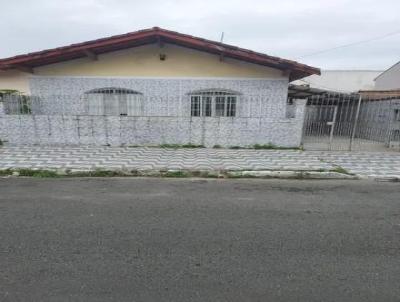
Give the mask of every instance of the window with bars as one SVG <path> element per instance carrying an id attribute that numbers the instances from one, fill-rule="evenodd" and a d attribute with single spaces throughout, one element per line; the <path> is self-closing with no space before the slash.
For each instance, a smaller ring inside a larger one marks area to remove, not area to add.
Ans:
<path id="1" fill-rule="evenodd" d="M 233 117 L 237 115 L 237 109 L 236 111 L 237 104 L 238 94 L 232 91 L 210 90 L 206 91 L 201 91 L 195 92 L 190 94 L 191 106 L 191 116 L 204 116 L 229 117 Z"/>
<path id="2" fill-rule="evenodd" d="M 30 96 L 24 95 L 14 94 L 10 94 L 12 95 L 7 95 L 3 97 L 4 99 L 4 107 L 6 114 L 13 115 L 17 115 L 32 114 L 32 100 Z"/>
<path id="3" fill-rule="evenodd" d="M 87 108 L 87 113 L 90 115 L 108 115 L 135 116 L 142 115 L 143 99 L 143 95 L 139 92 L 133 90 L 122 88 L 111 87 L 107 88 L 103 88 L 95 89 L 89 91 L 85 93 Z"/>

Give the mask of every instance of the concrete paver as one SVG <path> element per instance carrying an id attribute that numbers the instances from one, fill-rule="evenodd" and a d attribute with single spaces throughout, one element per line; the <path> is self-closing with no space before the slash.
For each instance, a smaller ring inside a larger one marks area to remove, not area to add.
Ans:
<path id="1" fill-rule="evenodd" d="M 313 171 L 332 170 L 339 166 L 363 178 L 400 178 L 400 152 L 350 152 L 279 150 L 259 150 L 241 149 L 237 150 L 225 149 L 171 149 L 142 147 L 136 148 L 126 147 L 68 146 L 64 147 L 44 146 L 3 146 L 0 150 L 0 169 L 15 168 L 91 170 L 95 169 L 164 170 L 259 170 Z"/>

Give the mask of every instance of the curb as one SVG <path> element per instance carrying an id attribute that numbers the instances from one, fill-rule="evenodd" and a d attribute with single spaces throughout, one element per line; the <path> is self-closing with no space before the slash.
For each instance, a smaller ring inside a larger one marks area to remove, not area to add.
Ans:
<path id="1" fill-rule="evenodd" d="M 323 172 L 315 171 L 270 171 L 233 171 L 227 172 L 229 176 L 241 178 L 270 178 L 293 179 L 359 179 L 357 176 L 348 174 L 341 173 L 330 171 L 321 171 Z"/>
<path id="2" fill-rule="evenodd" d="M 68 177 L 152 177 L 175 178 L 224 178 L 228 179 L 241 178 L 248 178 L 271 179 L 273 178 L 284 179 L 360 179 L 358 176 L 331 171 L 300 171 L 278 170 L 178 170 L 174 169 L 156 170 L 105 170 L 101 169 L 91 170 L 67 169 L 0 169 L 0 176 L 7 177 L 38 177 L 45 178 Z"/>

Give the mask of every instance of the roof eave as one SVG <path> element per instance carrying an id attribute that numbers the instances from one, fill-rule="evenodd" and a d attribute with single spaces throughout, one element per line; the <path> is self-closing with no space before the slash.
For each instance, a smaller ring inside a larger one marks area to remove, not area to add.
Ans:
<path id="1" fill-rule="evenodd" d="M 270 56 L 234 46 L 221 43 L 187 35 L 155 27 L 155 28 L 143 30 L 131 33 L 71 45 L 27 54 L 4 59 L 0 59 L 0 70 L 16 69 L 20 66 L 24 66 L 30 68 L 86 57 L 85 51 L 91 51 L 95 54 L 99 54 L 142 45 L 160 42 L 162 40 L 167 43 L 171 43 L 186 47 L 256 64 L 275 68 L 284 71 L 288 71 L 290 81 L 291 81 L 315 74 L 320 75 L 320 69 L 292 61 Z"/>

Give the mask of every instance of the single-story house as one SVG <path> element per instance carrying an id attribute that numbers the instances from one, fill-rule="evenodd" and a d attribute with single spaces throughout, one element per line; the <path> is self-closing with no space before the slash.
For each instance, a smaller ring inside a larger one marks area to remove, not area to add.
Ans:
<path id="1" fill-rule="evenodd" d="M 319 69 L 292 61 L 213 41 L 155 27 L 130 33 L 17 56 L 0 60 L 0 89 L 19 90 L 23 95 L 13 93 L 5 95 L 0 102 L 0 139 L 11 144 L 75 144 L 122 145 L 195 144 L 209 146 L 243 146 L 269 143 L 281 146 L 299 146 L 301 139 L 305 101 L 287 103 L 289 82 L 320 73 Z"/>

